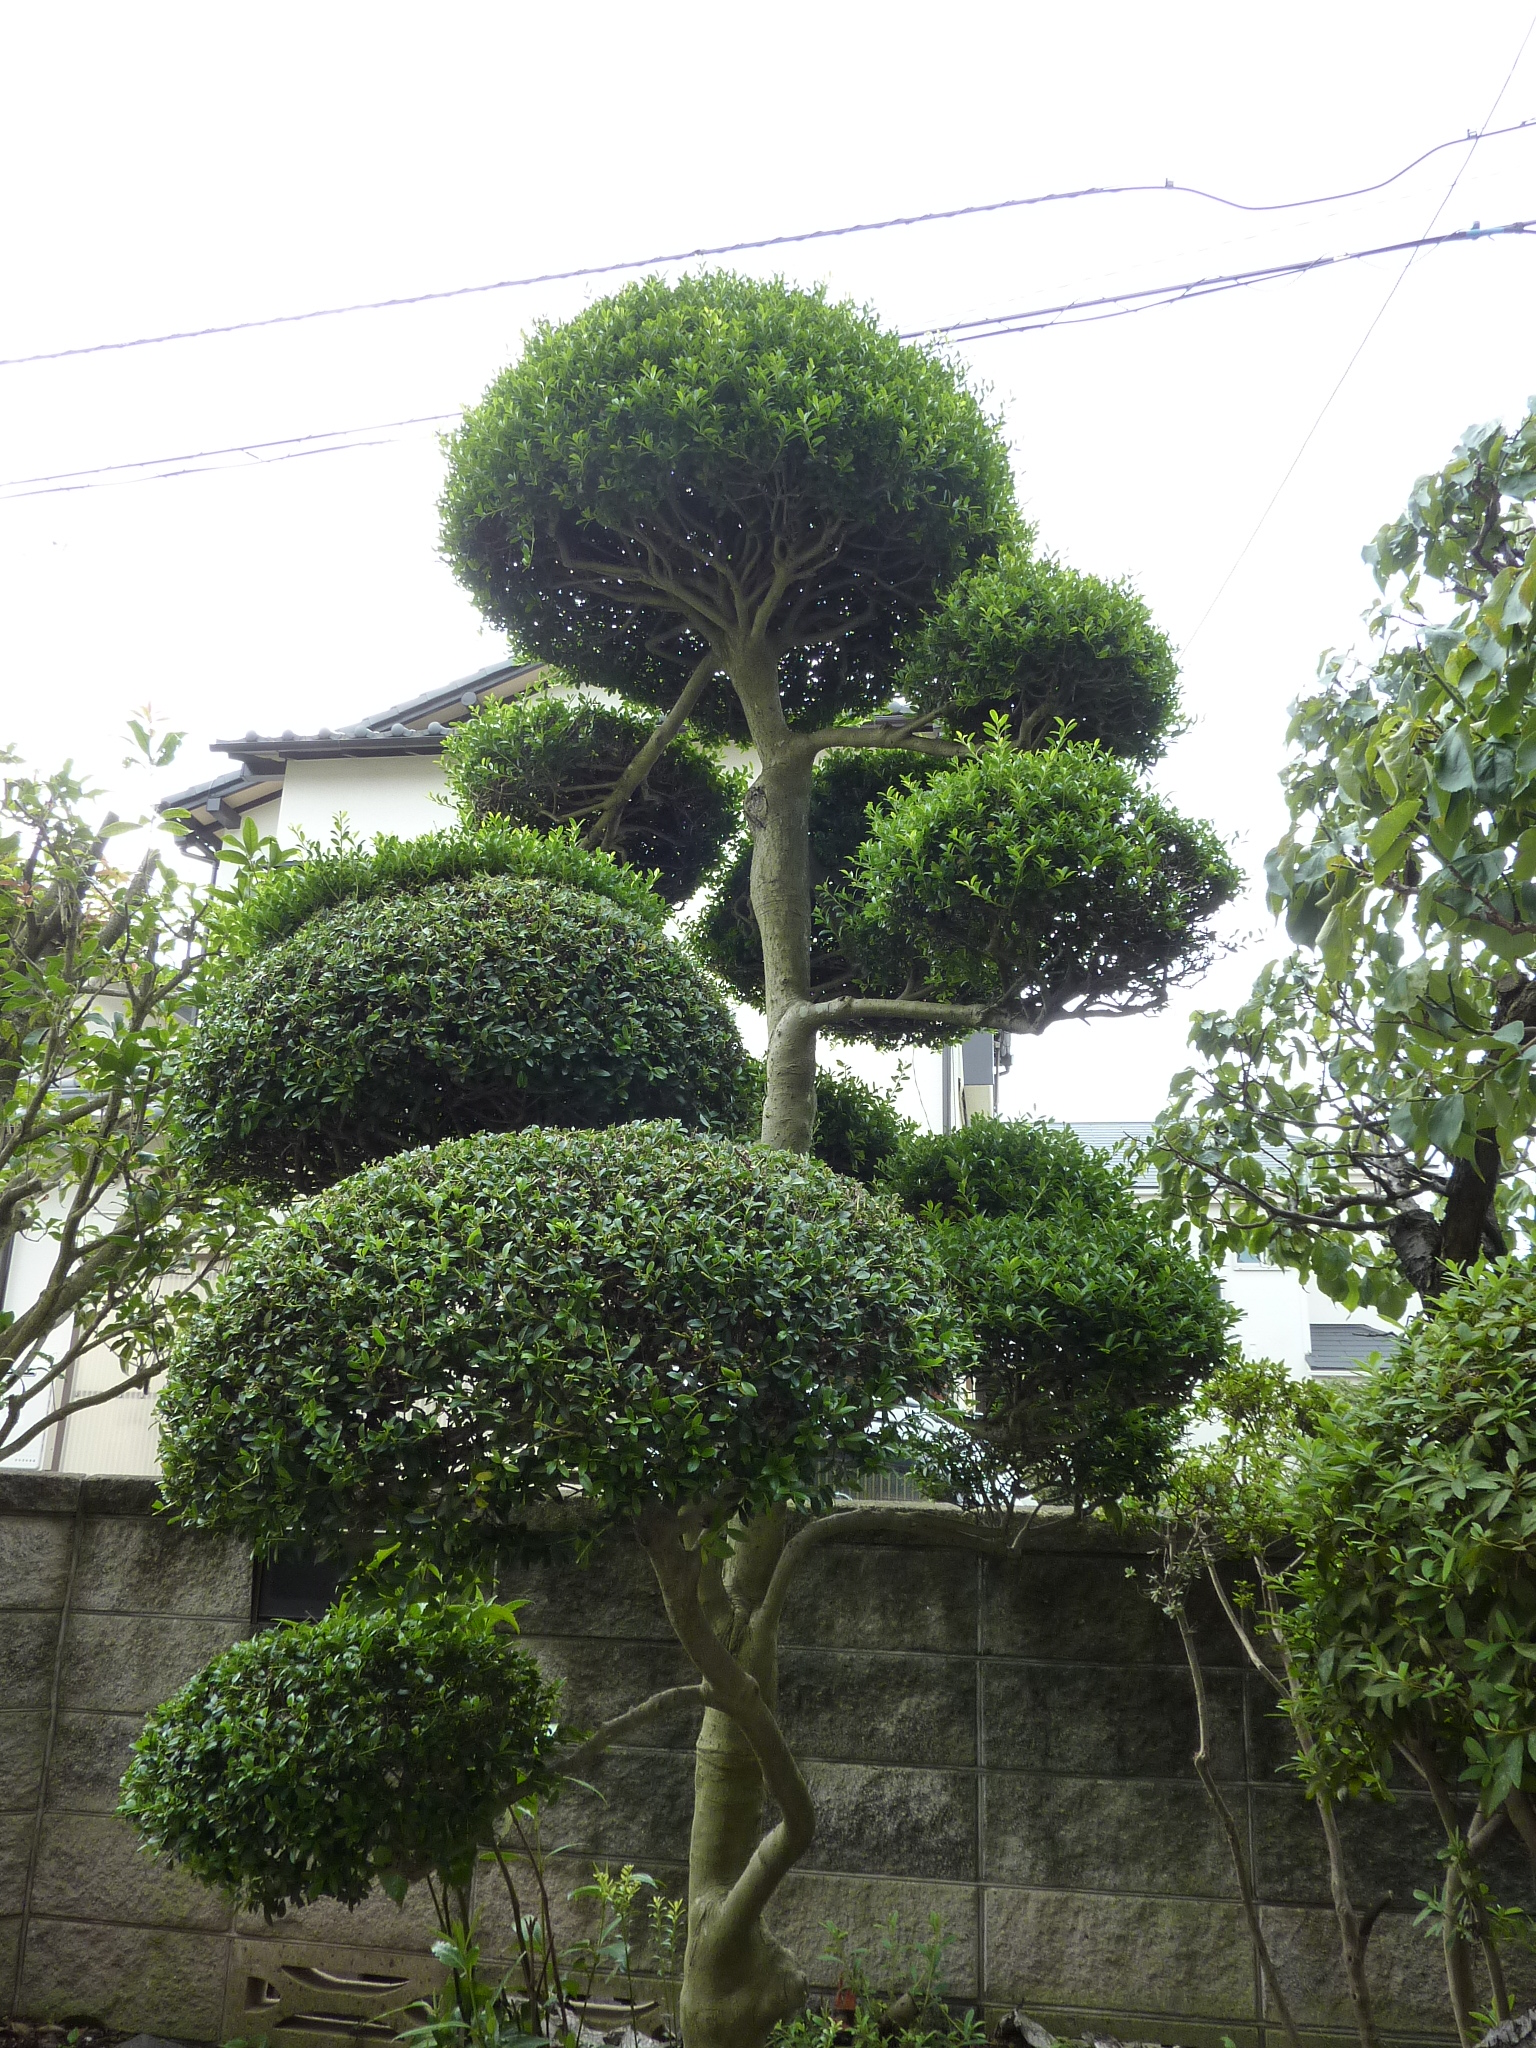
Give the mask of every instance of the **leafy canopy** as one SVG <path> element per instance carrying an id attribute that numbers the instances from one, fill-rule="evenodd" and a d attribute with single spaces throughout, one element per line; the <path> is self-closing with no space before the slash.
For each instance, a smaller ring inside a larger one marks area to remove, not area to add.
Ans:
<path id="1" fill-rule="evenodd" d="M 167 1498 L 197 1525 L 240 1530 L 265 1545 L 293 1535 L 333 1546 L 359 1525 L 405 1536 L 420 1549 L 493 1539 L 535 1505 L 575 1489 L 601 1511 L 626 1519 L 660 1503 L 702 1503 L 726 1512 L 827 1497 L 829 1457 L 868 1470 L 882 1461 L 882 1418 L 906 1397 L 965 1368 L 969 1342 L 917 1231 L 891 1207 L 811 1159 L 691 1135 L 674 1125 L 630 1124 L 603 1132 L 532 1130 L 411 1152 L 338 1185 L 263 1232 L 236 1255 L 217 1296 L 191 1330 L 164 1398 L 162 1444 Z"/>
<path id="2" fill-rule="evenodd" d="M 981 738 L 994 712 L 1003 713 L 1012 743 L 1025 749 L 1045 744 L 1060 722 L 1067 724 L 1074 740 L 1144 764 L 1159 757 L 1173 733 L 1178 710 L 1177 665 L 1165 635 L 1154 626 L 1144 601 L 1124 583 L 1110 584 L 1017 546 L 956 580 L 908 639 L 897 683 L 902 697 L 917 707 L 938 709 L 949 732 Z"/>
<path id="3" fill-rule="evenodd" d="M 1213 1250 L 1252 1245 L 1312 1273 L 1334 1298 L 1400 1313 L 1413 1289 L 1434 1294 L 1449 1268 L 1501 1251 L 1532 1213 L 1525 1171 L 1536 1108 L 1536 992 L 1526 967 L 1536 947 L 1536 635 L 1536 565 L 1527 503 L 1536 492 L 1536 413 L 1514 430 L 1472 429 L 1442 472 L 1419 479 L 1406 512 L 1364 551 L 1384 594 L 1368 620 L 1377 648 L 1370 661 L 1326 657 L 1317 689 L 1294 706 L 1285 786 L 1292 824 L 1267 863 L 1270 900 L 1299 950 L 1264 975 L 1252 1001 L 1234 1015 L 1198 1015 L 1192 1040 L 1204 1063 L 1177 1078 L 1159 1145 L 1166 1201 L 1192 1214 Z"/>
<path id="4" fill-rule="evenodd" d="M 909 1211 L 923 1219 L 931 1245 L 974 1329 L 980 1352 L 976 1406 L 933 1460 L 940 1485 L 963 1501 L 1006 1507 L 1020 1488 L 1046 1500 L 1101 1504 L 1158 1482 L 1183 1426 L 1183 1407 L 1194 1387 L 1227 1362 L 1234 1313 L 1223 1300 L 1215 1272 L 1168 1239 L 1133 1193 L 1126 1174 L 1067 1130 L 1042 1123 L 985 1119 L 945 1135 L 915 1134 L 881 1175 Z"/>
<path id="5" fill-rule="evenodd" d="M 484 703 L 473 717 L 453 728 L 442 750 L 448 780 L 470 825 L 481 825 L 494 817 L 544 833 L 569 825 L 584 827 L 597 817 L 611 789 L 644 746 L 656 723 L 653 716 L 586 697 L 561 697 L 545 689 L 516 700 Z M 683 734 L 674 739 L 627 803 L 615 826 L 609 849 L 631 867 L 654 872 L 657 893 L 674 906 L 691 897 L 737 831 L 744 778 L 723 768 L 712 752 Z"/>
<path id="6" fill-rule="evenodd" d="M 992 1001 L 1017 1029 L 1041 1030 L 1057 1017 L 1160 1007 L 1170 983 L 1199 972 L 1215 950 L 1208 922 L 1236 890 L 1241 877 L 1212 828 L 1184 820 L 1139 785 L 1130 769 L 1096 749 L 1063 743 L 1035 753 L 1020 752 L 998 732 L 973 757 L 875 812 L 841 895 L 822 914 L 846 948 L 860 983 L 873 990 L 905 987 L 933 1000 Z"/>
<path id="7" fill-rule="evenodd" d="M 714 273 L 674 281 L 648 277 L 558 325 L 542 324 L 449 440 L 450 471 L 442 502 L 444 554 L 486 617 L 508 629 L 520 651 L 649 703 L 671 703 L 687 671 L 711 648 L 754 631 L 785 658 L 780 678 L 787 715 L 816 724 L 880 707 L 889 696 L 894 636 L 940 588 L 1015 534 L 1008 455 L 997 429 L 949 363 L 882 330 L 870 313 L 785 284 Z M 717 681 L 695 713 L 705 731 L 744 732 L 736 697 Z"/>
<path id="8" fill-rule="evenodd" d="M 244 1179 L 278 1193 L 308 1191 L 404 1147 L 485 1129 L 515 1129 L 533 1123 L 596 1126 L 646 1115 L 675 1115 L 690 1123 L 735 1130 L 750 1112 L 751 1080 L 737 1030 L 716 987 L 652 921 L 587 890 L 531 878 L 496 874 L 353 898 L 313 913 L 294 931 L 220 976 L 182 1067 L 179 1103 L 188 1154 L 210 1178 Z"/>
<path id="9" fill-rule="evenodd" d="M 550 1786 L 559 1690 L 511 1639 L 511 1610 L 487 1604 L 415 1606 L 371 1614 L 343 1604 L 314 1624 L 282 1624 L 225 1650 L 150 1715 L 123 1783 L 120 1809 L 153 1852 L 228 1894 L 238 1909 L 276 1916 L 324 1897 L 358 1905 L 377 1881 L 401 1898 L 408 1883 L 431 1875 L 467 1887 L 476 1850 L 490 1843 L 506 1806 Z"/>
<path id="10" fill-rule="evenodd" d="M 1504 1259 L 1448 1286 L 1433 1312 L 1414 1321 L 1391 1363 L 1369 1374 L 1349 1405 L 1322 1420 L 1301 1464 L 1293 1509 L 1302 1558 L 1292 1578 L 1286 1633 L 1304 1678 L 1307 1712 L 1328 1739 L 1340 1775 L 1377 1783 L 1391 1771 L 1391 1743 L 1413 1733 L 1450 1748 L 1490 1813 L 1511 1789 L 1536 1788 L 1531 1732 L 1536 1723 L 1536 1266 Z"/>

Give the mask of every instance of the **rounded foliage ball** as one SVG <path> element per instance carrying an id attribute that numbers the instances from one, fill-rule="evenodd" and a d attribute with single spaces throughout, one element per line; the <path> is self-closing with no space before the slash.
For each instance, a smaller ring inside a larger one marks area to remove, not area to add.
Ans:
<path id="1" fill-rule="evenodd" d="M 916 1134 L 885 1168 L 882 1178 L 928 1226 L 930 1242 L 973 1326 L 981 1354 L 978 1427 L 954 1452 L 944 1476 L 950 1492 L 990 1505 L 1007 1504 L 1018 1490 L 1070 1504 L 1105 1503 L 1154 1487 L 1183 1427 L 1182 1406 L 1193 1389 L 1227 1359 L 1232 1316 L 1213 1270 L 1166 1237 L 1135 1198 L 1128 1174 L 1059 1126 L 985 1119 L 945 1135 Z"/>
<path id="2" fill-rule="evenodd" d="M 490 703 L 453 729 L 442 750 L 449 783 L 472 825 L 496 816 L 543 833 L 573 823 L 585 826 L 598 815 L 608 794 L 654 732 L 655 716 L 589 698 L 561 697 L 542 691 L 509 701 Z M 686 902 L 718 859 L 740 823 L 741 777 L 723 768 L 712 753 L 682 733 L 671 742 L 624 808 L 609 844 L 631 867 L 655 872 L 657 892 L 670 904 Z"/>
<path id="3" fill-rule="evenodd" d="M 443 1607 L 367 1614 L 342 1606 L 314 1624 L 281 1624 L 224 1651 L 149 1716 L 124 1780 L 120 1809 L 153 1852 L 228 1894 L 239 1908 L 272 1917 L 325 1896 L 355 1906 L 378 1880 L 394 1891 L 431 1873 L 467 1885 L 475 1850 L 491 1842 L 499 1816 L 517 1799 L 550 1787 L 559 1693 L 488 1607 Z"/>
<path id="4" fill-rule="evenodd" d="M 942 709 L 944 725 L 954 733 L 980 738 L 992 716 L 1002 714 L 1014 745 L 1031 749 L 1048 743 L 1060 721 L 1071 727 L 1071 739 L 1144 764 L 1161 755 L 1178 713 L 1177 665 L 1166 637 L 1154 625 L 1145 602 L 1124 583 L 1112 584 L 1024 550 L 1011 550 L 957 580 L 908 642 L 899 688 L 914 705 Z"/>
<path id="5" fill-rule="evenodd" d="M 1212 828 L 1183 818 L 1139 785 L 1131 769 L 1095 748 L 1067 744 L 1029 753 L 997 740 L 959 766 L 877 810 L 841 894 L 824 910 L 858 974 L 871 989 L 912 987 L 929 999 L 997 1003 L 1038 1029 L 1059 1015 L 1091 1011 L 1098 1000 L 1120 1009 L 1161 1004 L 1172 981 L 1198 972 L 1214 950 L 1209 921 L 1238 888 L 1241 876 Z"/>
<path id="6" fill-rule="evenodd" d="M 901 1155 L 902 1146 L 916 1134 L 917 1126 L 897 1108 L 891 1097 L 843 1066 L 833 1070 L 819 1069 L 816 1076 L 816 1116 L 811 1147 L 813 1154 L 841 1174 L 869 1185 L 877 1183 L 886 1167 Z"/>
<path id="7" fill-rule="evenodd" d="M 948 362 L 881 329 L 867 312 L 776 281 L 713 273 L 637 282 L 558 325 L 541 324 L 453 435 L 442 512 L 444 552 L 484 616 L 508 630 L 523 654 L 648 703 L 669 706 L 708 645 L 703 632 L 734 630 L 743 601 L 785 651 L 778 676 L 788 717 L 818 725 L 886 702 L 896 633 L 956 575 L 1013 539 L 1018 526 L 1008 454 L 1000 432 Z M 717 676 L 694 712 L 700 730 L 741 736 L 747 728 L 733 689 Z"/>
<path id="8" fill-rule="evenodd" d="M 490 875 L 344 903 L 315 913 L 288 937 L 229 967 L 211 992 L 179 1083 L 179 1113 L 193 1161 L 208 1176 L 247 1181 L 283 1195 L 315 1190 L 382 1156 L 455 1135 L 541 1124 L 595 1126 L 655 1115 L 734 1132 L 752 1112 L 752 1081 L 734 1021 L 714 983 L 655 925 L 588 891 L 531 879 Z"/>
<path id="9" fill-rule="evenodd" d="M 536 1130 L 457 1142 L 405 1155 L 339 1184 L 253 1239 L 192 1323 L 160 1401 L 166 1495 L 193 1524 L 337 1542 L 349 1528 L 410 1528 L 415 1546 L 486 1540 L 570 1487 L 617 1516 L 690 1499 L 753 1508 L 826 1494 L 829 1458 L 859 1468 L 879 1463 L 881 1418 L 912 1391 L 964 1369 L 970 1346 L 918 1230 L 893 1206 L 807 1157 L 692 1135 L 674 1124 L 630 1124 L 599 1132 Z"/>

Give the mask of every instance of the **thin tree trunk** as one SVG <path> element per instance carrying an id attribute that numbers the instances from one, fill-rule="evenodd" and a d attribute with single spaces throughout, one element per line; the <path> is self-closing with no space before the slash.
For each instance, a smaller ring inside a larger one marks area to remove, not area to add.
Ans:
<path id="1" fill-rule="evenodd" d="M 1222 1827 L 1234 1865 L 1243 1909 L 1260 1962 L 1262 1974 L 1292 2048 L 1302 2048 L 1301 2038 L 1279 1979 L 1262 1926 L 1240 1831 L 1230 1808 L 1220 1790 L 1209 1764 L 1209 1713 L 1203 1670 L 1183 1600 L 1174 1613 L 1195 1693 L 1199 1746 L 1192 1762 Z"/>
<path id="2" fill-rule="evenodd" d="M 1453 1860 L 1448 1866 L 1442 1892 L 1442 1929 L 1449 1996 L 1462 2048 L 1473 2048 L 1474 1990 L 1470 1944 L 1459 1928 L 1461 1899 L 1467 1897 L 1489 1981 L 1491 2001 L 1496 2022 L 1510 2016 L 1511 2006 L 1501 1962 L 1479 1898 L 1464 1885 L 1460 1863 Z M 1460 1851 L 1474 1867 L 1506 1817 L 1502 1809 L 1463 1832 L 1453 1798 L 1427 1741 L 1410 1735 L 1397 1745 L 1423 1780 L 1431 1795 L 1454 1857 Z"/>

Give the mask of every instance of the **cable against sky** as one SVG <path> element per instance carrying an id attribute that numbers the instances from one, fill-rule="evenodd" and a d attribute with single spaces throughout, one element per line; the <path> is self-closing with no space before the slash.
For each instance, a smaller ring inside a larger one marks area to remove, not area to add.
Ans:
<path id="1" fill-rule="evenodd" d="M 1509 222 L 1490 228 L 1474 227 L 1366 249 L 1175 284 L 1149 287 L 906 333 L 903 340 L 945 335 L 967 343 L 1150 311 L 1233 290 L 1319 272 L 1382 255 L 1435 247 L 1533 232 L 1536 219 Z M 0 481 L 0 502 L 206 473 L 216 468 L 259 467 L 273 461 L 384 444 L 354 436 L 389 436 L 405 428 L 443 424 L 458 417 L 454 412 L 243 443 L 83 469 Z M 1305 441 L 1263 516 L 1267 518 L 1306 447 Z M 1241 554 L 1222 585 L 1223 591 L 1242 560 Z M 246 463 L 221 461 L 221 457 L 247 457 Z M 1391 292 L 1375 319 L 1379 321 L 1390 302 Z M 1355 351 L 1358 358 L 1375 323 Z M 1449 191 L 1436 212 L 1436 219 L 1451 195 Z"/>
<path id="2" fill-rule="evenodd" d="M 1480 142 L 1498 132 L 1489 126 L 1503 100 L 1536 27 L 1534 14 L 1504 79 L 1478 131 L 1467 136 L 1470 148 L 1420 238 L 1408 247 L 1407 259 L 1322 405 L 1254 527 L 1180 651 L 1186 656 L 1221 600 L 1257 540 L 1329 412 L 1403 284 L 1421 248 L 1432 244 L 1433 230 L 1469 166 Z"/>
<path id="3" fill-rule="evenodd" d="M 716 257 L 747 253 L 1092 198 L 1160 193 L 1193 197 L 1237 211 L 1259 213 L 1291 211 L 1367 196 L 1398 182 L 1424 162 L 1446 150 L 1525 131 L 1536 125 L 1536 115 L 1494 130 L 1485 122 L 1483 130 L 1437 143 L 1389 176 L 1352 190 L 1276 202 L 1243 202 L 1169 179 L 1155 182 L 1085 187 L 736 242 L 447 289 L 261 317 L 217 325 L 0 358 L 0 369 L 109 353 L 374 312 L 392 310 L 541 285 L 580 280 Z"/>

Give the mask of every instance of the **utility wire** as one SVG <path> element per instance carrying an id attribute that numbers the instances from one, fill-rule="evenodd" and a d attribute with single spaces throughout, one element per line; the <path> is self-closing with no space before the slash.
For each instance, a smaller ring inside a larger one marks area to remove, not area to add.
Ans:
<path id="1" fill-rule="evenodd" d="M 1469 134 L 1435 144 L 1390 176 L 1351 190 L 1280 202 L 1246 203 L 1172 180 L 1085 187 L 710 246 L 440 290 L 319 308 L 216 325 L 0 358 L 0 368 L 62 360 L 439 302 L 509 290 L 607 276 L 649 268 L 981 216 L 1082 199 L 1152 193 L 1171 193 L 1195 197 L 1227 208 L 1250 213 L 1267 213 L 1307 208 L 1370 195 L 1396 183 L 1433 156 L 1474 139 Z M 1476 140 L 1517 133 L 1536 126 L 1535 116 L 1496 130 L 1485 127 Z"/>
<path id="2" fill-rule="evenodd" d="M 1409 245 L 1405 262 L 1311 424 L 1254 527 L 1180 652 L 1187 655 L 1252 549 L 1321 426 L 1408 275 L 1420 249 L 1447 238 L 1432 237 L 1433 227 L 1446 209 L 1480 142 L 1490 135 L 1505 132 L 1489 128 L 1536 28 L 1534 14 L 1504 79 L 1477 133 L 1468 133 L 1469 149 L 1418 242 Z"/>
<path id="3" fill-rule="evenodd" d="M 1140 313 L 1373 257 L 1536 231 L 1536 218 L 1487 228 L 1475 227 L 1378 247 L 1168 285 L 1145 288 L 914 331 L 900 337 L 907 340 L 943 334 L 967 343 Z M 353 437 L 386 434 L 414 426 L 443 424 L 460 416 L 449 412 L 191 452 L 92 468 L 0 481 L 0 493 L 6 500 L 108 487 L 114 482 L 150 481 L 205 472 L 192 467 L 166 468 L 170 464 L 231 466 L 218 458 L 245 455 L 253 465 L 382 444 Z M 1242 556 L 1225 579 L 1229 583 Z"/>

